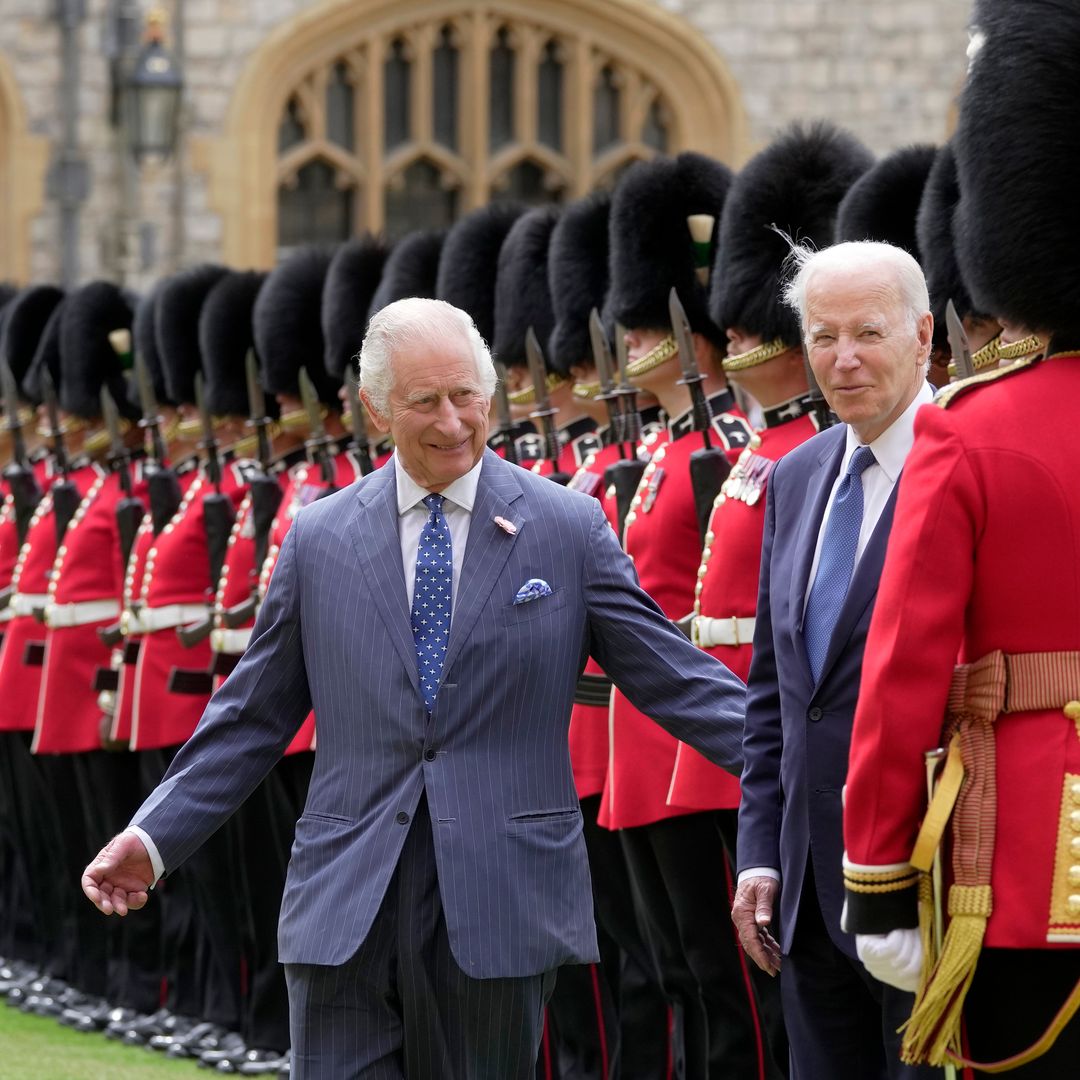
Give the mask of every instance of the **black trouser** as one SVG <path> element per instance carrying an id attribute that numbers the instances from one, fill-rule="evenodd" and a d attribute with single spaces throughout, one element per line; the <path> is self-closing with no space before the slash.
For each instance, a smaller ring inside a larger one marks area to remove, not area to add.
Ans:
<path id="1" fill-rule="evenodd" d="M 27 848 L 36 841 L 33 837 L 32 819 L 26 820 L 27 791 L 35 788 L 34 764 L 27 750 L 27 737 L 18 732 L 0 732 L 0 955 L 9 960 L 17 959 L 37 965 L 41 962 L 41 925 L 37 915 L 38 899 L 32 876 L 33 857 Z"/>
<path id="2" fill-rule="evenodd" d="M 837 1080 L 846 1076 L 863 1080 L 940 1080 L 942 1073 L 935 1069 L 902 1065 L 899 1055 L 901 1037 L 896 1031 L 910 1014 L 914 997 L 873 979 L 857 960 L 839 949 L 828 934 L 817 897 L 812 868 L 808 862 L 790 953 L 783 958 L 780 980 L 791 1053 L 791 1080 Z"/>
<path id="3" fill-rule="evenodd" d="M 160 953 L 157 965 L 164 977 L 163 1003 L 173 1013 L 192 1017 L 200 1015 L 202 995 L 196 969 L 196 933 L 190 876 L 184 866 L 158 883 L 151 897 L 151 905 L 159 908 L 160 928 Z M 179 746 L 140 751 L 137 757 L 141 798 L 147 797 L 159 784 Z"/>
<path id="4" fill-rule="evenodd" d="M 277 923 L 296 822 L 305 800 L 315 754 L 308 752 L 282 757 L 237 814 L 246 911 L 245 946 L 248 973 L 247 992 L 240 1031 L 247 1047 L 283 1051 L 289 1047 L 289 1020 L 288 995 L 284 972 L 277 955 Z"/>
<path id="5" fill-rule="evenodd" d="M 1068 949 L 1020 950 L 985 948 L 980 956 L 971 988 L 965 1003 L 964 1018 L 970 1058 L 986 1064 L 1019 1053 L 1040 1037 L 1067 998 L 1080 976 L 1080 948 Z M 1076 1013 L 1057 1038 L 1052 1048 L 1039 1059 L 1005 1074 L 1017 1080 L 1057 1080 L 1076 1075 L 1080 1067 L 1080 1013 Z M 992 1075 L 977 1070 L 976 1076 Z"/>
<path id="6" fill-rule="evenodd" d="M 656 957 L 661 983 L 681 1022 L 683 1067 L 686 1080 L 703 1080 L 708 1077 L 754 1080 L 779 1073 L 766 1048 L 750 977 L 730 921 L 730 869 L 714 811 L 674 818 L 620 832 L 640 905 L 639 915 Z"/>
<path id="7" fill-rule="evenodd" d="M 668 1004 L 660 987 L 650 949 L 642 935 L 635 908 L 626 857 L 618 834 L 596 825 L 601 795 L 581 800 L 584 834 L 591 869 L 604 975 L 614 994 L 618 1028 L 617 1038 L 609 1041 L 609 1055 L 613 1076 L 625 1080 L 652 1080 L 666 1075 L 670 1056 L 670 1016 Z M 618 956 L 610 959 L 610 945 L 605 948 L 605 938 L 618 948 Z"/>
<path id="8" fill-rule="evenodd" d="M 544 1007 L 555 982 L 555 971 L 529 977 L 478 979 L 467 976 L 458 966 L 451 951 L 439 891 L 432 834 L 426 799 L 422 796 L 388 889 L 365 941 L 350 959 L 338 966 L 286 964 L 290 996 L 294 1080 L 490 1080 L 531 1080 L 540 1044 Z"/>

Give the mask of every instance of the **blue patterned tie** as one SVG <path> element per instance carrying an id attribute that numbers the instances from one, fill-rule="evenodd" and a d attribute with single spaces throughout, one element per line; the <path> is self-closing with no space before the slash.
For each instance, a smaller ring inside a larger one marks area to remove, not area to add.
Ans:
<path id="1" fill-rule="evenodd" d="M 421 688 L 428 712 L 432 711 L 438 689 L 450 631 L 453 563 L 451 535 L 442 511 L 444 500 L 443 495 L 429 494 L 422 500 L 430 513 L 420 536 L 417 554 L 411 621 L 416 651 Z"/>
<path id="2" fill-rule="evenodd" d="M 810 667 L 815 683 L 819 681 L 831 639 L 854 572 L 858 542 L 863 518 L 863 493 L 861 474 L 876 461 L 868 446 L 859 446 L 851 457 L 846 474 L 836 490 L 822 543 L 817 571 L 807 602 L 803 624 L 806 649 Z"/>

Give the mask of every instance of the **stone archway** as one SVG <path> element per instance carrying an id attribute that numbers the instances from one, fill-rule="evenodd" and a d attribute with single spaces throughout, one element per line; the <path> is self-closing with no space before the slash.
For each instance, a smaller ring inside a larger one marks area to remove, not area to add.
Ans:
<path id="1" fill-rule="evenodd" d="M 249 59 L 235 89 L 220 137 L 201 139 L 198 156 L 208 173 L 210 207 L 223 217 L 222 259 L 234 265 L 268 267 L 275 261 L 279 159 L 277 126 L 290 100 L 312 83 L 312 75 L 350 51 L 371 64 L 380 62 L 387 39 L 426 23 L 464 26 L 467 48 L 486 49 L 491 26 L 515 23 L 569 44 L 571 75 L 565 108 L 581 111 L 589 105 L 583 94 L 600 55 L 631 72 L 632 80 L 647 81 L 652 93 L 662 98 L 669 116 L 668 151 L 695 149 L 733 164 L 743 160 L 749 149 L 745 115 L 737 85 L 719 55 L 691 25 L 646 0 L 549 0 L 541 7 L 527 0 L 323 0 L 276 27 Z M 564 156 L 565 187 L 570 196 L 583 194 L 630 160 L 656 151 L 635 141 L 598 160 L 579 132 Z M 479 122 L 472 118 L 465 123 L 462 174 L 462 212 L 488 200 L 492 168 L 499 165 L 478 132 Z M 358 217 L 363 227 L 382 227 L 377 205 L 382 196 L 384 162 L 358 154 L 351 171 L 363 189 Z M 466 58 L 466 79 L 484 79 L 485 53 Z"/>

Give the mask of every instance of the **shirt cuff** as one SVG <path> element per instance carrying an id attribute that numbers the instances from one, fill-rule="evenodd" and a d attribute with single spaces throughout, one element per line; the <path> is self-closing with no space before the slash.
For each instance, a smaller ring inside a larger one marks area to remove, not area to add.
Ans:
<path id="1" fill-rule="evenodd" d="M 739 872 L 737 880 L 737 885 L 741 885 L 746 879 L 757 876 L 760 877 L 768 877 L 773 879 L 779 881 L 781 877 L 780 873 L 777 869 L 769 867 L 750 867 Z"/>
<path id="2" fill-rule="evenodd" d="M 138 837 L 145 847 L 151 862 L 154 875 L 154 879 L 150 886 L 151 890 L 165 874 L 165 869 L 159 852 L 153 840 L 143 829 L 136 825 L 129 825 L 125 831 Z"/>

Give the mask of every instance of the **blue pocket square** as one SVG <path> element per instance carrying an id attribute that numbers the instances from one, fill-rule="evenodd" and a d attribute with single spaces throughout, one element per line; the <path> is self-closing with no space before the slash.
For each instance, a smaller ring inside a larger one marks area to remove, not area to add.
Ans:
<path id="1" fill-rule="evenodd" d="M 528 580 L 517 592 L 513 601 L 514 605 L 527 603 L 543 597 L 552 595 L 552 590 L 549 584 L 542 579 L 534 578 Z"/>

